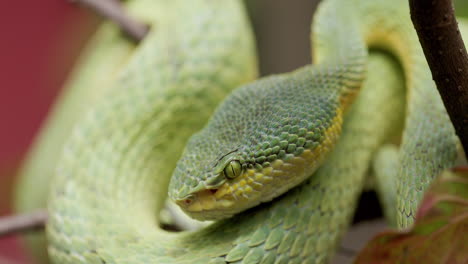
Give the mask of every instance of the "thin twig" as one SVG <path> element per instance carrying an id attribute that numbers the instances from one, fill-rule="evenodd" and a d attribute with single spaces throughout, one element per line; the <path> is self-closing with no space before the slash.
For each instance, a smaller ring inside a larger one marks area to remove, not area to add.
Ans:
<path id="1" fill-rule="evenodd" d="M 115 0 L 69 0 L 72 2 L 78 3 L 91 9 L 102 16 L 111 20 L 115 22 L 121 29 L 126 34 L 132 39 L 138 42 L 142 40 L 146 35 L 149 29 L 147 25 L 136 20 L 129 16 L 124 9 L 119 1 Z"/>
<path id="2" fill-rule="evenodd" d="M 454 14 L 453 5 L 451 0 L 409 0 L 412 20 L 432 73 L 432 75 L 457 134 L 460 139 L 466 153 L 468 154 L 468 55 L 465 46 L 461 37 L 457 22 Z"/>
<path id="3" fill-rule="evenodd" d="M 0 237 L 16 233 L 23 232 L 27 232 L 35 230 L 43 229 L 47 220 L 47 214 L 46 210 L 38 210 L 30 213 L 20 214 L 9 216 L 0 217 Z"/>

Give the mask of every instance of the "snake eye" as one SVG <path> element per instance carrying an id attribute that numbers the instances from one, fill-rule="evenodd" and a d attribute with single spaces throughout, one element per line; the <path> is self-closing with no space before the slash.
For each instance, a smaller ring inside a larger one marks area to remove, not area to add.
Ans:
<path id="1" fill-rule="evenodd" d="M 242 172 L 242 167 L 239 161 L 235 160 L 231 160 L 226 166 L 223 171 L 225 176 L 228 178 L 232 179 L 238 177 Z"/>

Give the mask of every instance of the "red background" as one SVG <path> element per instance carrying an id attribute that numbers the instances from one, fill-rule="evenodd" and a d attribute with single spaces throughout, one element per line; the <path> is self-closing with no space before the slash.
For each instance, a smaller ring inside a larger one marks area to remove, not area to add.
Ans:
<path id="1" fill-rule="evenodd" d="M 13 176 L 21 159 L 39 127 L 64 80 L 78 52 L 93 29 L 97 21 L 93 16 L 79 7 L 73 6 L 65 0 L 28 0 L 14 1 L 0 1 L 0 125 L 0 216 L 11 211 L 11 200 Z M 15 238 L 0 238 L 0 264 L 9 263 L 30 263 L 22 254 Z"/>

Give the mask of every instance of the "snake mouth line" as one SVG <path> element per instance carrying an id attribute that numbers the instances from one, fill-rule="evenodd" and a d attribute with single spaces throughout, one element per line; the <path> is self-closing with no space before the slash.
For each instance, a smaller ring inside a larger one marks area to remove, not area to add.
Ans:
<path id="1" fill-rule="evenodd" d="M 233 205 L 233 201 L 221 198 L 217 198 L 216 195 L 219 189 L 207 189 L 194 193 L 182 199 L 175 201 L 184 211 L 193 212 L 200 212 L 215 209 L 213 208 L 220 209 L 227 208 Z"/>
<path id="2" fill-rule="evenodd" d="M 182 204 L 186 206 L 190 206 L 195 200 L 197 195 L 193 195 L 193 194 L 186 197 L 186 198 L 176 202 L 179 204 Z M 213 196 L 214 195 L 217 193 L 218 189 L 207 189 L 206 191 L 210 192 Z"/>

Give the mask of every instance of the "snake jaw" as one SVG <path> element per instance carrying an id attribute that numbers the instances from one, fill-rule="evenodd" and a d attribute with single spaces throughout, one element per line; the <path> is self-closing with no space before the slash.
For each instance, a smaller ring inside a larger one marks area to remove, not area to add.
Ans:
<path id="1" fill-rule="evenodd" d="M 233 214 L 225 214 L 221 212 L 227 208 L 232 208 L 234 201 L 232 200 L 222 198 L 217 195 L 219 189 L 206 189 L 192 194 L 182 199 L 175 200 L 176 204 L 178 204 L 183 210 L 194 218 L 198 220 L 215 220 L 219 219 L 226 218 Z M 218 213 L 212 214 L 210 212 L 217 212 Z M 215 211 L 213 209 L 218 209 Z"/>
<path id="2" fill-rule="evenodd" d="M 259 204 L 262 200 L 262 193 L 263 183 L 270 182 L 273 178 L 269 175 L 272 171 L 272 168 L 267 168 L 261 173 L 255 173 L 255 170 L 248 170 L 238 177 L 239 178 L 223 181 L 220 185 L 207 187 L 198 189 L 190 195 L 180 199 L 175 199 L 180 208 L 193 218 L 199 220 L 218 220 L 230 217 L 238 213 L 247 207 L 251 207 Z M 185 201 L 188 197 L 191 201 Z M 257 174 L 257 179 L 254 178 Z"/>

